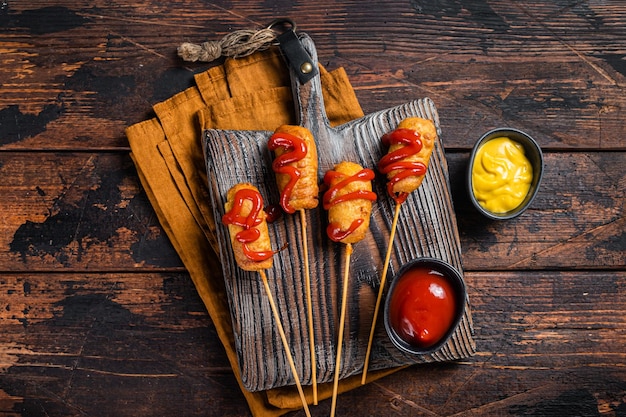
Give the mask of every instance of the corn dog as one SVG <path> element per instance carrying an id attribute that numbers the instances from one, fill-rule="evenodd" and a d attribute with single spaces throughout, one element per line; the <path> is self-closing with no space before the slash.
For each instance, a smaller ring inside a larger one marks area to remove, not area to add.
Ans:
<path id="1" fill-rule="evenodd" d="M 280 195 L 280 205 L 286 213 L 300 212 L 302 231 L 302 241 L 304 256 L 305 287 L 307 302 L 307 312 L 309 327 L 309 347 L 311 357 L 313 404 L 318 404 L 317 376 L 311 289 L 310 273 L 305 209 L 311 209 L 317 207 L 319 190 L 317 177 L 318 163 L 317 149 L 312 133 L 304 127 L 291 125 L 283 125 L 275 130 L 268 143 L 268 148 L 275 152 L 276 157 L 272 163 L 272 167 L 276 174 L 276 180 Z"/>
<path id="2" fill-rule="evenodd" d="M 271 268 L 273 264 L 272 256 L 276 253 L 272 250 L 266 219 L 266 215 L 263 209 L 263 200 L 257 188 L 248 183 L 238 183 L 227 192 L 227 200 L 224 206 L 226 213 L 222 218 L 222 222 L 227 225 L 236 262 L 240 268 L 249 271 L 257 271 Z"/>
<path id="3" fill-rule="evenodd" d="M 331 240 L 346 244 L 345 261 L 337 348 L 331 405 L 331 417 L 335 415 L 338 390 L 339 375 L 341 367 L 341 362 L 346 313 L 350 260 L 352 252 L 352 244 L 363 239 L 369 227 L 372 203 L 378 197 L 372 190 L 371 180 L 376 176 L 372 170 L 362 168 L 359 164 L 345 161 L 338 164 L 324 175 L 324 183 L 328 188 L 323 197 L 323 206 L 328 212 L 329 224 L 327 228 L 327 234 Z"/>
<path id="4" fill-rule="evenodd" d="M 333 170 L 328 171 L 324 178 L 324 182 L 329 188 L 325 193 L 323 199 L 324 208 L 328 211 L 329 224 L 327 230 L 328 236 L 334 241 L 344 243 L 355 243 L 363 239 L 369 227 L 372 203 L 378 197 L 372 190 L 371 181 L 375 175 L 372 170 L 363 168 L 357 163 L 344 161 L 336 165 Z"/>
<path id="5" fill-rule="evenodd" d="M 290 367 L 294 377 L 295 381 L 306 416 L 311 417 L 307 402 L 284 331 L 280 316 L 271 292 L 265 270 L 273 265 L 272 257 L 275 252 L 271 248 L 265 212 L 263 208 L 263 200 L 257 188 L 248 183 L 238 183 L 227 192 L 227 200 L 224 206 L 226 213 L 222 218 L 222 222 L 228 226 L 232 246 L 236 261 L 239 267 L 247 271 L 258 271 L 261 277 L 285 352 Z"/>
<path id="6" fill-rule="evenodd" d="M 382 136 L 382 143 L 389 146 L 388 153 L 379 160 L 378 168 L 381 173 L 386 174 L 388 179 L 387 188 L 388 193 L 396 203 L 389 238 L 388 246 L 383 268 L 368 341 L 361 382 L 365 385 L 369 364 L 371 351 L 377 319 L 385 286 L 394 239 L 402 203 L 407 199 L 408 195 L 419 187 L 424 179 L 437 135 L 434 123 L 430 120 L 417 117 L 411 117 L 401 121 L 396 129 Z"/>
<path id="7" fill-rule="evenodd" d="M 270 138 L 268 145 L 269 149 L 274 151 L 276 155 L 272 167 L 276 174 L 276 181 L 281 194 L 280 205 L 286 213 L 293 213 L 297 210 L 317 208 L 319 191 L 317 178 L 318 162 L 317 151 L 314 139 L 310 131 L 304 127 L 291 125 L 283 125 L 278 128 Z"/>
<path id="8" fill-rule="evenodd" d="M 430 120 L 417 117 L 411 117 L 401 121 L 396 130 L 386 134 L 382 137 L 383 144 L 390 146 L 387 153 L 379 162 L 378 168 L 381 173 L 386 174 L 388 179 L 387 190 L 397 203 L 405 201 L 406 197 L 420 186 L 425 176 L 426 172 L 437 135 L 434 123 Z"/>

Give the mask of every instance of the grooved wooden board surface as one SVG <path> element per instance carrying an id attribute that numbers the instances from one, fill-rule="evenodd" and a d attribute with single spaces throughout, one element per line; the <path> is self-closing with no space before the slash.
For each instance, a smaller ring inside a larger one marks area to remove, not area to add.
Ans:
<path id="1" fill-rule="evenodd" d="M 226 227 L 218 227 L 218 237 L 241 371 L 246 388 L 253 391 L 288 385 L 294 382 L 258 272 L 245 272 L 236 266 Z M 352 161 L 372 170 L 386 151 L 379 140 L 383 134 L 394 129 L 403 118 L 417 116 L 433 120 L 439 131 L 439 119 L 434 103 L 426 98 L 374 113 L 335 128 L 330 128 L 325 114 L 319 76 L 303 86 L 293 75 L 292 85 L 300 123 L 312 132 L 318 147 L 319 177 L 343 160 Z M 403 264 L 418 257 L 435 257 L 448 262 L 462 272 L 460 243 L 450 194 L 447 165 L 441 140 L 437 140 L 426 177 L 418 190 L 412 193 L 402 207 L 389 272 L 389 281 Z M 378 174 L 372 186 L 378 197 L 373 209 L 369 232 L 363 240 L 353 245 L 349 274 L 348 308 L 340 374 L 342 378 L 362 372 L 371 322 L 393 216 L 394 203 L 386 191 L 386 178 Z M 249 182 L 258 187 L 267 205 L 278 203 L 279 197 L 271 164 L 273 156 L 266 146 L 272 131 L 205 130 L 203 139 L 212 205 L 217 219 L 222 218 L 226 192 L 237 183 Z M 334 375 L 345 251 L 345 245 L 332 242 L 326 235 L 326 213 L 321 206 L 306 211 L 311 271 L 316 356 L 318 364 L 318 382 L 331 381 Z M 270 224 L 270 237 L 275 248 L 289 244 L 274 257 L 274 267 L 266 271 L 281 313 L 281 317 L 299 374 L 304 384 L 311 383 L 312 377 L 306 312 L 305 281 L 300 216 L 283 215 L 282 219 Z M 475 350 L 470 307 L 467 302 L 466 313 L 455 333 L 443 348 L 430 355 L 410 356 L 395 348 L 385 332 L 381 309 L 374 341 L 370 369 L 380 369 L 416 363 L 460 359 L 472 355 Z M 317 62 L 315 48 L 309 36 L 302 35 L 302 42 Z"/>

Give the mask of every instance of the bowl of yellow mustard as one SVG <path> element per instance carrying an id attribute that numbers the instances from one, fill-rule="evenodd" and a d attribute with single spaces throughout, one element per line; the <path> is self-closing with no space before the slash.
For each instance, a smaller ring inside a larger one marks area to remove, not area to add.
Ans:
<path id="1" fill-rule="evenodd" d="M 537 194 L 543 173 L 543 154 L 537 142 L 529 135 L 519 130 L 511 128 L 498 128 L 485 133 L 475 144 L 472 151 L 468 167 L 467 183 L 470 199 L 478 211 L 490 219 L 499 220 L 511 219 L 520 215 L 529 207 Z"/>

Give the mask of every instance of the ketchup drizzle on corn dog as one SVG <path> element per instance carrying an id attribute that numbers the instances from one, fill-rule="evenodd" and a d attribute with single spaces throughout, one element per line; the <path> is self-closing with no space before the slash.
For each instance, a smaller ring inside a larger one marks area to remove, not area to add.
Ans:
<path id="1" fill-rule="evenodd" d="M 333 206 L 342 202 L 358 199 L 366 199 L 374 202 L 377 198 L 375 192 L 364 190 L 357 190 L 337 197 L 337 194 L 340 190 L 352 182 L 357 181 L 370 181 L 375 178 L 375 173 L 370 169 L 364 169 L 353 175 L 348 177 L 344 174 L 333 170 L 327 171 L 324 177 L 324 184 L 329 187 L 323 197 L 323 205 L 324 209 L 328 210 Z M 363 219 L 355 219 L 347 230 L 342 230 L 340 226 L 334 223 L 330 223 L 327 228 L 327 233 L 331 240 L 338 242 L 342 240 L 355 231 L 364 221 Z M 332 179 L 342 179 L 333 186 L 330 186 Z"/>
<path id="2" fill-rule="evenodd" d="M 285 132 L 277 132 L 272 135 L 268 143 L 268 148 L 273 151 L 280 147 L 284 147 L 287 151 L 275 159 L 272 164 L 272 168 L 276 173 L 289 175 L 290 179 L 281 194 L 280 200 L 280 204 L 284 211 L 291 214 L 296 211 L 289 202 L 294 187 L 301 175 L 300 170 L 290 164 L 299 161 L 304 158 L 308 151 L 306 143 L 298 137 Z"/>
<path id="3" fill-rule="evenodd" d="M 232 209 L 222 217 L 222 222 L 226 225 L 236 225 L 244 228 L 236 234 L 236 238 L 242 245 L 244 254 L 250 259 L 254 261 L 263 261 L 273 256 L 275 251 L 253 251 L 249 249 L 248 244 L 256 241 L 260 236 L 260 231 L 254 227 L 262 223 L 263 218 L 259 215 L 263 208 L 263 200 L 261 195 L 257 191 L 249 189 L 241 189 L 235 193 Z M 245 200 L 252 202 L 252 208 L 246 217 L 241 214 Z"/>
<path id="4" fill-rule="evenodd" d="M 382 136 L 383 145 L 388 146 L 398 144 L 403 144 L 404 146 L 382 157 L 378 164 L 378 168 L 381 173 L 386 174 L 393 171 L 399 171 L 387 182 L 387 191 L 397 204 L 403 203 L 408 196 L 408 193 L 396 193 L 393 191 L 394 185 L 403 179 L 412 176 L 425 175 L 427 167 L 423 163 L 417 162 L 403 161 L 404 159 L 420 152 L 422 148 L 422 141 L 419 133 L 411 129 L 400 128 Z"/>

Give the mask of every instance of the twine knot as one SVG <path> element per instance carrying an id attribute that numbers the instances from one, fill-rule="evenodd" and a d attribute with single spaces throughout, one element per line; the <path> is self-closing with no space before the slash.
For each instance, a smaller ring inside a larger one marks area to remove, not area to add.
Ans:
<path id="1" fill-rule="evenodd" d="M 274 44 L 277 36 L 276 32 L 270 28 L 258 30 L 241 30 L 230 33 L 226 35 L 219 41 L 208 41 L 199 45 L 191 43 L 183 43 L 178 48 L 178 55 L 184 60 L 190 62 L 211 62 L 223 56 L 237 58 L 249 55 L 257 51 L 261 51 L 267 49 Z"/>

